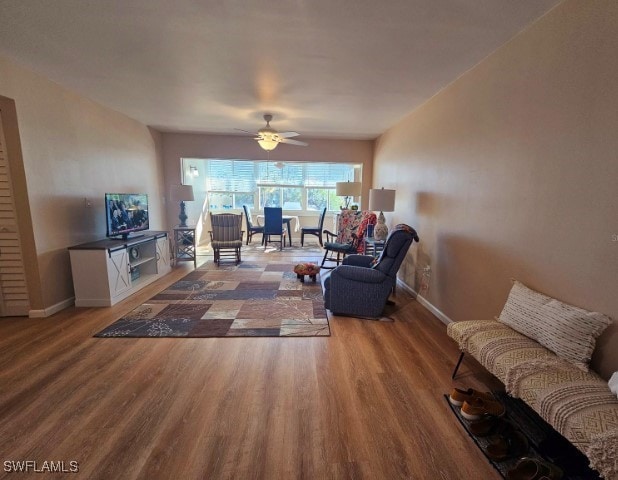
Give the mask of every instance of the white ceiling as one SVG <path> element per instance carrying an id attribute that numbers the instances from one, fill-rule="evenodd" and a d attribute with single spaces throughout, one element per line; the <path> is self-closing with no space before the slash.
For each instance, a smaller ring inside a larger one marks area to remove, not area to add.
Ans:
<path id="1" fill-rule="evenodd" d="M 189 131 L 233 134 L 235 127 L 254 131 L 263 126 L 262 113 L 274 113 L 273 127 L 279 130 L 295 130 L 307 137 L 375 138 L 561 1 L 553 0 L 111 0 L 0 0 L 0 54 L 100 103 L 162 131 Z"/>

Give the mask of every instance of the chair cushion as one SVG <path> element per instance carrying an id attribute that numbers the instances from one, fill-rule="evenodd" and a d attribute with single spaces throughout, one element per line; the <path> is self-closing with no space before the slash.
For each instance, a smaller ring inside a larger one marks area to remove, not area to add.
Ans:
<path id="1" fill-rule="evenodd" d="M 234 240 L 226 241 L 212 240 L 211 244 L 213 248 L 233 248 L 242 246 L 242 240 Z"/>
<path id="2" fill-rule="evenodd" d="M 498 320 L 528 337 L 533 339 L 582 370 L 586 372 L 596 343 L 596 339 L 611 322 L 610 318 L 600 313 L 588 311 L 562 302 L 530 289 L 516 280 Z"/>
<path id="3" fill-rule="evenodd" d="M 348 253 L 356 253 L 357 250 L 355 246 L 351 244 L 343 243 L 329 242 L 324 243 L 325 249 L 337 252 Z"/>

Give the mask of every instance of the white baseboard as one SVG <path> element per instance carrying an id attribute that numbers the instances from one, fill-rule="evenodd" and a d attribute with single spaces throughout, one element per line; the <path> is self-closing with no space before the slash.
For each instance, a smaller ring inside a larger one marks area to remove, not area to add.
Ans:
<path id="1" fill-rule="evenodd" d="M 399 286 L 413 295 L 419 303 L 429 310 L 433 314 L 445 324 L 449 325 L 448 324 L 454 322 L 450 318 L 412 288 L 400 279 L 398 277 L 397 282 L 398 286 Z"/>
<path id="2" fill-rule="evenodd" d="M 71 297 L 56 304 L 41 310 L 30 310 L 28 314 L 29 318 L 42 318 L 50 316 L 60 311 L 73 305 L 75 301 L 75 297 Z"/>

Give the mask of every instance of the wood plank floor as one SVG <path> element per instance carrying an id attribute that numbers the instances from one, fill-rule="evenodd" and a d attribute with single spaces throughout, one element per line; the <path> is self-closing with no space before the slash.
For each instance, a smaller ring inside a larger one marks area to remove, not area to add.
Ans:
<path id="1" fill-rule="evenodd" d="M 158 282 L 112 308 L 69 308 L 47 319 L 0 318 L 0 462 L 24 460 L 78 462 L 80 471 L 69 478 L 102 479 L 427 479 L 500 478 L 455 419 L 442 395 L 453 387 L 498 388 L 500 384 L 471 359 L 466 359 L 454 384 L 450 377 L 459 350 L 446 335 L 446 326 L 400 289 L 391 312 L 395 322 L 381 322 L 342 317 L 331 318 L 331 337 L 294 338 L 104 339 L 91 336 L 193 269 L 186 263 Z M 0 478 L 16 478 L 0 466 Z"/>

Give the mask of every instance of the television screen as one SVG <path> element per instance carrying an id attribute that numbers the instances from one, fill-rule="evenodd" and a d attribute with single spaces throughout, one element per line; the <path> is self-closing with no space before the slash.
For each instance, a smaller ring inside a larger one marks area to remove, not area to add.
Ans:
<path id="1" fill-rule="evenodd" d="M 147 194 L 106 193 L 105 198 L 107 225 L 107 237 L 121 236 L 125 239 L 129 237 L 134 232 L 149 229 L 148 200 Z"/>

